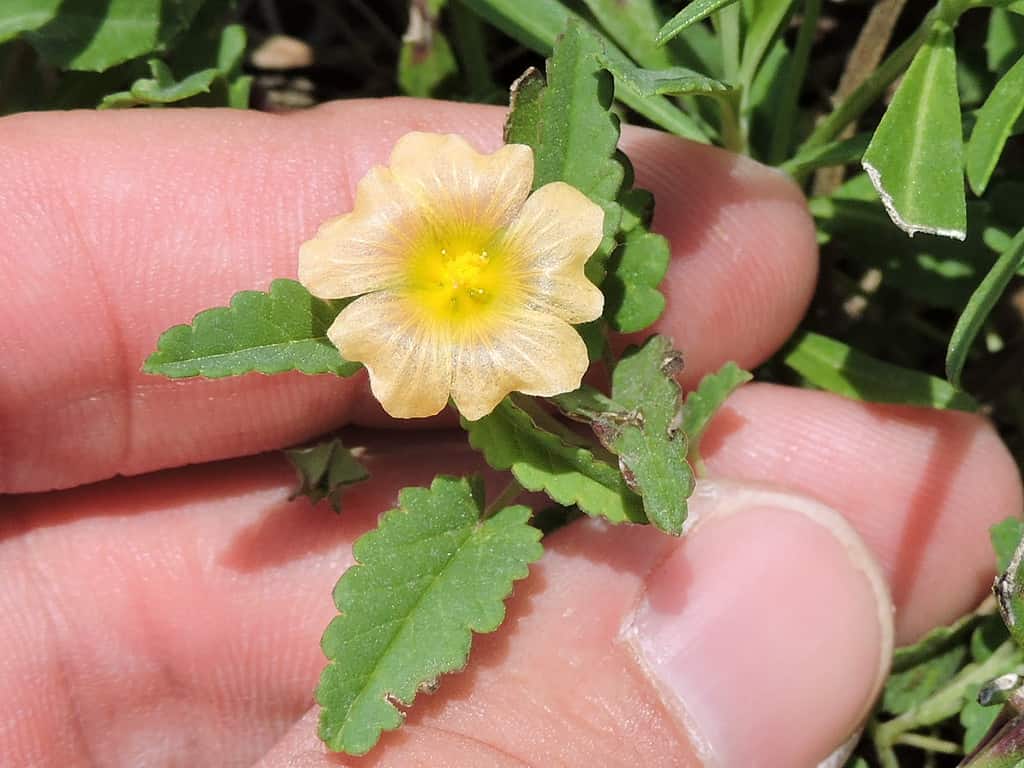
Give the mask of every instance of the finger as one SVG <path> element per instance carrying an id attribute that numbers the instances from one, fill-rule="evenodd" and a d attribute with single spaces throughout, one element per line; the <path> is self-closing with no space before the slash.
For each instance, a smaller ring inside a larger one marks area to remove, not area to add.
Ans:
<path id="1" fill-rule="evenodd" d="M 386 736 L 378 750 L 364 759 L 331 758 L 318 743 L 309 718 L 300 722 L 260 764 L 260 768 L 340 765 L 379 768 L 420 764 L 427 748 L 438 765 L 473 764 L 466 756 L 479 754 L 479 765 L 621 765 L 813 767 L 846 740 L 868 711 L 887 670 L 892 638 L 891 610 L 881 574 L 865 547 L 837 513 L 814 502 L 782 493 L 710 484 L 694 497 L 690 509 L 699 521 L 681 544 L 644 529 L 618 530 L 597 523 L 579 524 L 550 538 L 545 558 L 508 605 L 512 624 L 501 636 L 477 638 L 470 673 L 444 681 L 441 694 L 419 702 L 408 718 L 410 729 L 398 736 Z"/>
<path id="2" fill-rule="evenodd" d="M 385 456 L 370 455 L 373 481 L 348 493 L 342 517 L 285 500 L 292 478 L 279 462 L 264 458 L 193 468 L 51 495 L 22 497 L 1 521 L 9 527 L 0 533 L 0 606 L 7 620 L 0 624 L 0 647 L 7 648 L 8 695 L 1 706 L 19 714 L 18 727 L 0 733 L 0 755 L 18 755 L 19 745 L 30 744 L 58 759 L 91 749 L 95 755 L 147 743 L 143 735 L 165 726 L 164 744 L 185 754 L 223 756 L 243 747 L 246 759 L 264 748 L 307 708 L 323 660 L 317 647 L 320 634 L 335 611 L 328 598 L 337 575 L 351 562 L 347 544 L 393 502 L 399 485 L 426 483 L 436 471 L 465 472 L 473 464 L 466 450 L 416 442 L 438 438 L 413 435 Z M 780 479 L 846 513 L 893 575 L 892 545 L 904 540 L 915 509 L 900 503 L 926 482 L 928 455 L 951 451 L 959 456 L 940 477 L 948 492 L 934 498 L 928 526 L 914 526 L 915 546 L 929 558 L 910 558 L 905 566 L 910 582 L 928 586 L 920 610 L 901 601 L 896 614 L 898 636 L 909 639 L 922 626 L 949 620 L 980 597 L 991 582 L 991 551 L 977 544 L 987 522 L 1020 512 L 1018 473 L 989 426 L 971 420 L 967 447 L 956 451 L 958 431 L 940 427 L 947 414 L 924 415 L 916 432 L 897 419 L 881 420 L 859 438 L 861 451 L 886 446 L 885 467 L 875 467 L 856 451 L 843 475 L 835 464 L 823 475 L 815 451 L 787 452 L 795 437 L 782 428 L 753 429 L 761 418 L 774 425 L 793 418 L 793 409 L 766 399 L 775 389 L 755 386 L 748 398 L 766 397 L 744 427 L 744 396 L 736 394 L 704 443 L 712 470 L 735 477 L 752 476 L 763 461 L 777 466 Z M 842 420 L 851 405 L 842 399 L 800 393 L 810 422 Z M 538 592 L 574 592 L 573 583 L 530 578 Z M 585 595 L 575 615 L 583 617 L 603 601 Z M 785 572 L 790 558 L 776 547 L 766 549 Z M 0 761 L 12 765 L 52 765 L 41 757 L 36 761 Z M 865 502 L 858 488 L 885 489 Z M 666 540 L 655 537 L 639 548 L 651 550 Z M 104 740 L 82 746 L 82 732 Z M 719 603 L 726 614 L 734 597 L 728 594 Z M 526 701 L 541 707 L 540 693 Z M 751 528 L 747 540 L 761 541 Z M 733 577 L 720 577 L 724 590 Z"/>
<path id="3" fill-rule="evenodd" d="M 476 638 L 470 671 L 444 680 L 441 694 L 419 701 L 405 734 L 387 738 L 369 764 L 406 765 L 424 749 L 422 733 L 441 764 L 460 764 L 458 754 L 501 754 L 529 765 L 686 765 L 703 742 L 724 755 L 723 765 L 750 765 L 750 755 L 772 754 L 778 766 L 804 765 L 839 741 L 867 708 L 887 658 L 890 612 L 869 556 L 833 514 L 823 526 L 815 504 L 770 492 L 751 498 L 734 489 L 707 489 L 692 502 L 693 516 L 706 518 L 682 543 L 646 529 L 581 524 L 549 539 L 545 559 L 517 589 L 502 633 Z M 41 519 L 33 519 L 34 496 L 20 509 L 34 533 L 17 546 L 25 560 L 4 559 L 5 626 L 11 685 L 2 705 L 19 714 L 18 727 L 0 733 L 0 753 L 6 766 L 76 765 L 84 754 L 97 763 L 178 761 L 191 765 L 245 764 L 305 710 L 322 661 L 316 640 L 332 613 L 330 583 L 351 558 L 342 542 L 370 523 L 364 511 L 385 506 L 400 477 L 378 464 L 375 488 L 369 484 L 340 519 L 281 508 L 283 493 L 265 480 L 243 487 L 232 467 L 174 472 L 147 489 L 138 481 L 120 481 L 121 493 L 104 499 L 96 487 L 62 494 L 78 505 L 51 504 Z M 836 686 L 799 739 L 780 727 L 799 705 L 818 700 L 823 678 Z M 677 670 L 652 666 L 678 654 L 705 677 L 679 680 Z M 213 491 L 217 498 L 190 503 L 188 495 Z M 256 460 L 264 477 L 276 474 L 266 461 Z M 742 702 L 765 702 L 771 694 L 769 711 Z M 701 735 L 686 737 L 684 723 Z"/>
<path id="4" fill-rule="evenodd" d="M 249 453 L 297 442 L 346 421 L 377 423 L 381 417 L 360 376 L 349 380 L 293 375 L 179 383 L 141 375 L 139 368 L 161 331 L 207 307 L 224 304 L 237 289 L 264 289 L 273 277 L 295 275 L 297 249 L 323 219 L 348 209 L 355 183 L 371 165 L 384 162 L 396 138 L 410 130 L 458 131 L 485 149 L 499 145 L 503 110 L 466 105 L 399 100 L 340 103 L 290 117 L 223 111 L 177 111 L 13 116 L 0 121 L 0 216 L 0 276 L 19 286 L 18 297 L 0 308 L 7 346 L 0 360 L 0 490 L 17 491 L 64 487 L 113 475 Z M 813 287 L 816 258 L 812 227 L 799 192 L 782 175 L 719 151 L 648 131 L 627 130 L 625 141 L 641 180 L 658 194 L 657 225 L 672 241 L 674 257 L 667 288 L 668 308 L 660 327 L 687 351 L 691 379 L 728 356 L 750 365 L 767 356 L 797 322 Z"/>
<path id="5" fill-rule="evenodd" d="M 937 623 L 948 621 L 974 607 L 991 586 L 995 562 L 987 528 L 1003 519 L 1022 514 L 1021 482 L 1016 463 L 990 424 L 977 416 L 960 412 L 860 403 L 826 393 L 800 391 L 773 385 L 751 385 L 738 391 L 716 418 L 702 444 L 709 470 L 715 476 L 770 483 L 806 493 L 843 512 L 870 546 L 887 574 L 898 613 L 898 642 L 911 642 Z"/>
<path id="6" fill-rule="evenodd" d="M 0 595 L 3 698 L 0 715 L 0 764 L 7 768 L 92 765 L 164 765 L 215 766 L 252 764 L 308 706 L 320 666 L 319 636 L 335 612 L 331 598 L 332 582 L 352 563 L 350 543 L 395 502 L 397 490 L 404 485 L 427 485 L 437 472 L 466 473 L 480 468 L 476 455 L 447 436 L 419 434 L 394 447 L 378 442 L 362 458 L 373 478 L 346 491 L 342 515 L 289 498 L 294 474 L 278 455 L 193 467 L 51 494 L 11 497 L 0 515 Z"/>

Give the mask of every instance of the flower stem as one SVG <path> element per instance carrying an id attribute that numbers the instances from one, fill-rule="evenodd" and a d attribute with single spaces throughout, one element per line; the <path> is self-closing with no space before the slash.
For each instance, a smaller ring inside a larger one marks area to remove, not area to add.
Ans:
<path id="1" fill-rule="evenodd" d="M 491 517 L 502 509 L 512 504 L 515 500 L 524 490 L 523 486 L 513 477 L 501 492 L 491 500 L 485 509 L 482 515 L 482 519 L 487 519 Z"/>

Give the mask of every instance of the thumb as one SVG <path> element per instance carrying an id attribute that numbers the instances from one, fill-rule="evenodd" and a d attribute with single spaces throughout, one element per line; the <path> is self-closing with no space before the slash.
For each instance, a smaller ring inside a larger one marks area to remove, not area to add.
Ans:
<path id="1" fill-rule="evenodd" d="M 880 568 L 852 528 L 836 511 L 808 498 L 752 485 L 704 481 L 691 501 L 691 530 L 683 540 L 673 540 L 645 528 L 615 529 L 588 519 L 546 539 L 547 554 L 509 604 L 509 618 L 501 633 L 476 638 L 468 671 L 443 681 L 440 696 L 418 699 L 403 730 L 385 735 L 377 749 L 361 759 L 329 755 L 315 737 L 315 710 L 302 719 L 264 759 L 260 768 L 312 766 L 508 765 L 816 766 L 851 737 L 868 713 L 887 672 L 893 641 L 892 606 Z"/>

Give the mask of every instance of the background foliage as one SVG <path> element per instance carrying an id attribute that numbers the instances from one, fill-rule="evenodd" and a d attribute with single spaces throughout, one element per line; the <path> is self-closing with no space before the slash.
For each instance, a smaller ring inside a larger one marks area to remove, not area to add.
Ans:
<path id="1" fill-rule="evenodd" d="M 403 94 L 506 104 L 508 85 L 530 65 L 542 69 L 557 36 L 573 18 L 595 37 L 601 63 L 614 77 L 616 110 L 623 119 L 743 152 L 790 173 L 808 193 L 822 248 L 822 272 L 813 307 L 786 348 L 756 372 L 756 378 L 827 389 L 867 400 L 982 411 L 993 418 L 1020 462 L 1024 460 L 1024 294 L 1021 281 L 1024 235 L 1024 2 L 1003 0 L 892 0 L 825 3 L 821 0 L 696 0 L 688 5 L 658 0 L 193 0 L 7 0 L 0 8 L 0 114 L 34 109 L 161 107 L 169 104 L 282 110 L 339 98 Z M 864 765 L 955 765 L 983 733 L 996 711 L 973 703 L 981 682 L 1023 661 L 989 605 L 898 656 L 892 681 L 857 758 Z M 606 205 L 627 241 L 607 262 L 625 297 L 607 319 L 618 328 L 644 327 L 664 265 L 664 245 L 641 226 L 644 191 L 628 189 Z M 177 341 L 190 365 L 232 370 L 232 349 L 199 349 L 184 326 Z M 277 351 L 260 365 L 277 367 L 297 344 L 319 345 L 318 334 L 283 334 Z M 642 464 L 643 435 L 625 432 L 614 438 Z M 494 417 L 530 424 L 531 417 L 510 404 Z M 648 300 L 628 303 L 628 290 L 647 290 Z M 324 323 L 338 308 L 316 307 Z M 342 366 L 324 349 L 324 367 Z M 248 305 L 275 300 L 252 294 Z M 474 438 L 487 443 L 486 423 Z"/>

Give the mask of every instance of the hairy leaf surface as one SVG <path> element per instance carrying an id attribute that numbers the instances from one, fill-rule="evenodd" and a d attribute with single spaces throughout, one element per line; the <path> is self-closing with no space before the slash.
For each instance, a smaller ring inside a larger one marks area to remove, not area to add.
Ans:
<path id="1" fill-rule="evenodd" d="M 963 240 L 966 236 L 966 207 L 963 174 L 963 146 L 953 33 L 947 24 L 937 22 L 924 46 L 917 53 L 863 156 L 862 163 L 894 223 L 910 235 L 924 232 Z"/>
<path id="2" fill-rule="evenodd" d="M 161 335 L 156 351 L 146 360 L 143 370 L 147 373 L 179 378 L 198 376 L 217 378 L 254 372 L 271 374 L 294 370 L 309 374 L 331 373 L 348 377 L 362 366 L 343 359 L 326 336 L 326 331 L 345 303 L 314 298 L 300 283 L 281 278 L 272 283 L 269 292 L 243 291 L 234 296 L 229 307 L 219 307 L 200 312 L 190 324 L 174 326 Z"/>
<path id="3" fill-rule="evenodd" d="M 695 461 L 700 461 L 699 444 L 704 432 L 714 416 L 730 395 L 739 387 L 753 378 L 752 374 L 730 361 L 725 364 L 717 371 L 704 376 L 696 389 L 688 394 L 684 403 L 682 426 L 690 445 L 690 458 Z"/>
<path id="4" fill-rule="evenodd" d="M 605 316 L 616 331 L 627 333 L 640 331 L 654 323 L 665 309 L 665 296 L 657 289 L 669 266 L 670 250 L 667 240 L 660 235 L 648 232 L 642 226 L 627 234 L 624 242 L 613 252 L 607 266 L 607 276 L 603 287 L 606 299 Z"/>
<path id="5" fill-rule="evenodd" d="M 488 464 L 496 469 L 511 470 L 516 479 L 528 490 L 546 492 L 554 501 L 566 506 L 576 505 L 588 515 L 604 517 L 612 522 L 645 522 L 641 498 L 630 490 L 616 467 L 596 457 L 592 449 L 583 444 L 580 438 L 525 400 L 506 398 L 492 413 L 476 421 L 463 421 L 463 427 L 468 431 L 471 446 L 482 452 Z"/>
<path id="6" fill-rule="evenodd" d="M 361 537 L 352 547 L 356 564 L 342 575 L 333 594 L 339 614 L 328 627 L 321 642 L 329 663 L 322 674 L 316 697 L 321 707 L 320 736 L 332 750 L 358 755 L 374 747 L 383 731 L 400 727 L 404 716 L 398 706 L 411 706 L 421 688 L 435 686 L 440 675 L 462 669 L 469 655 L 472 632 L 494 632 L 506 616 L 503 602 L 511 593 L 514 581 L 526 577 L 529 564 L 541 558 L 540 531 L 528 524 L 531 510 L 522 506 L 509 506 L 482 521 L 482 487 L 463 479 L 440 476 L 428 488 L 406 488 L 400 494 L 398 508 L 383 515 L 377 528 Z"/>
<path id="7" fill-rule="evenodd" d="M 629 485 L 642 495 L 645 514 L 652 524 L 669 534 L 680 535 L 687 512 L 687 500 L 694 488 L 693 474 L 687 460 L 687 437 L 682 428 L 681 391 L 675 377 L 682 365 L 682 357 L 665 337 L 653 336 L 641 347 L 627 352 L 614 369 L 612 385 L 612 399 L 620 410 L 599 415 L 593 422 L 594 429 L 604 444 L 619 456 L 620 467 Z"/>

